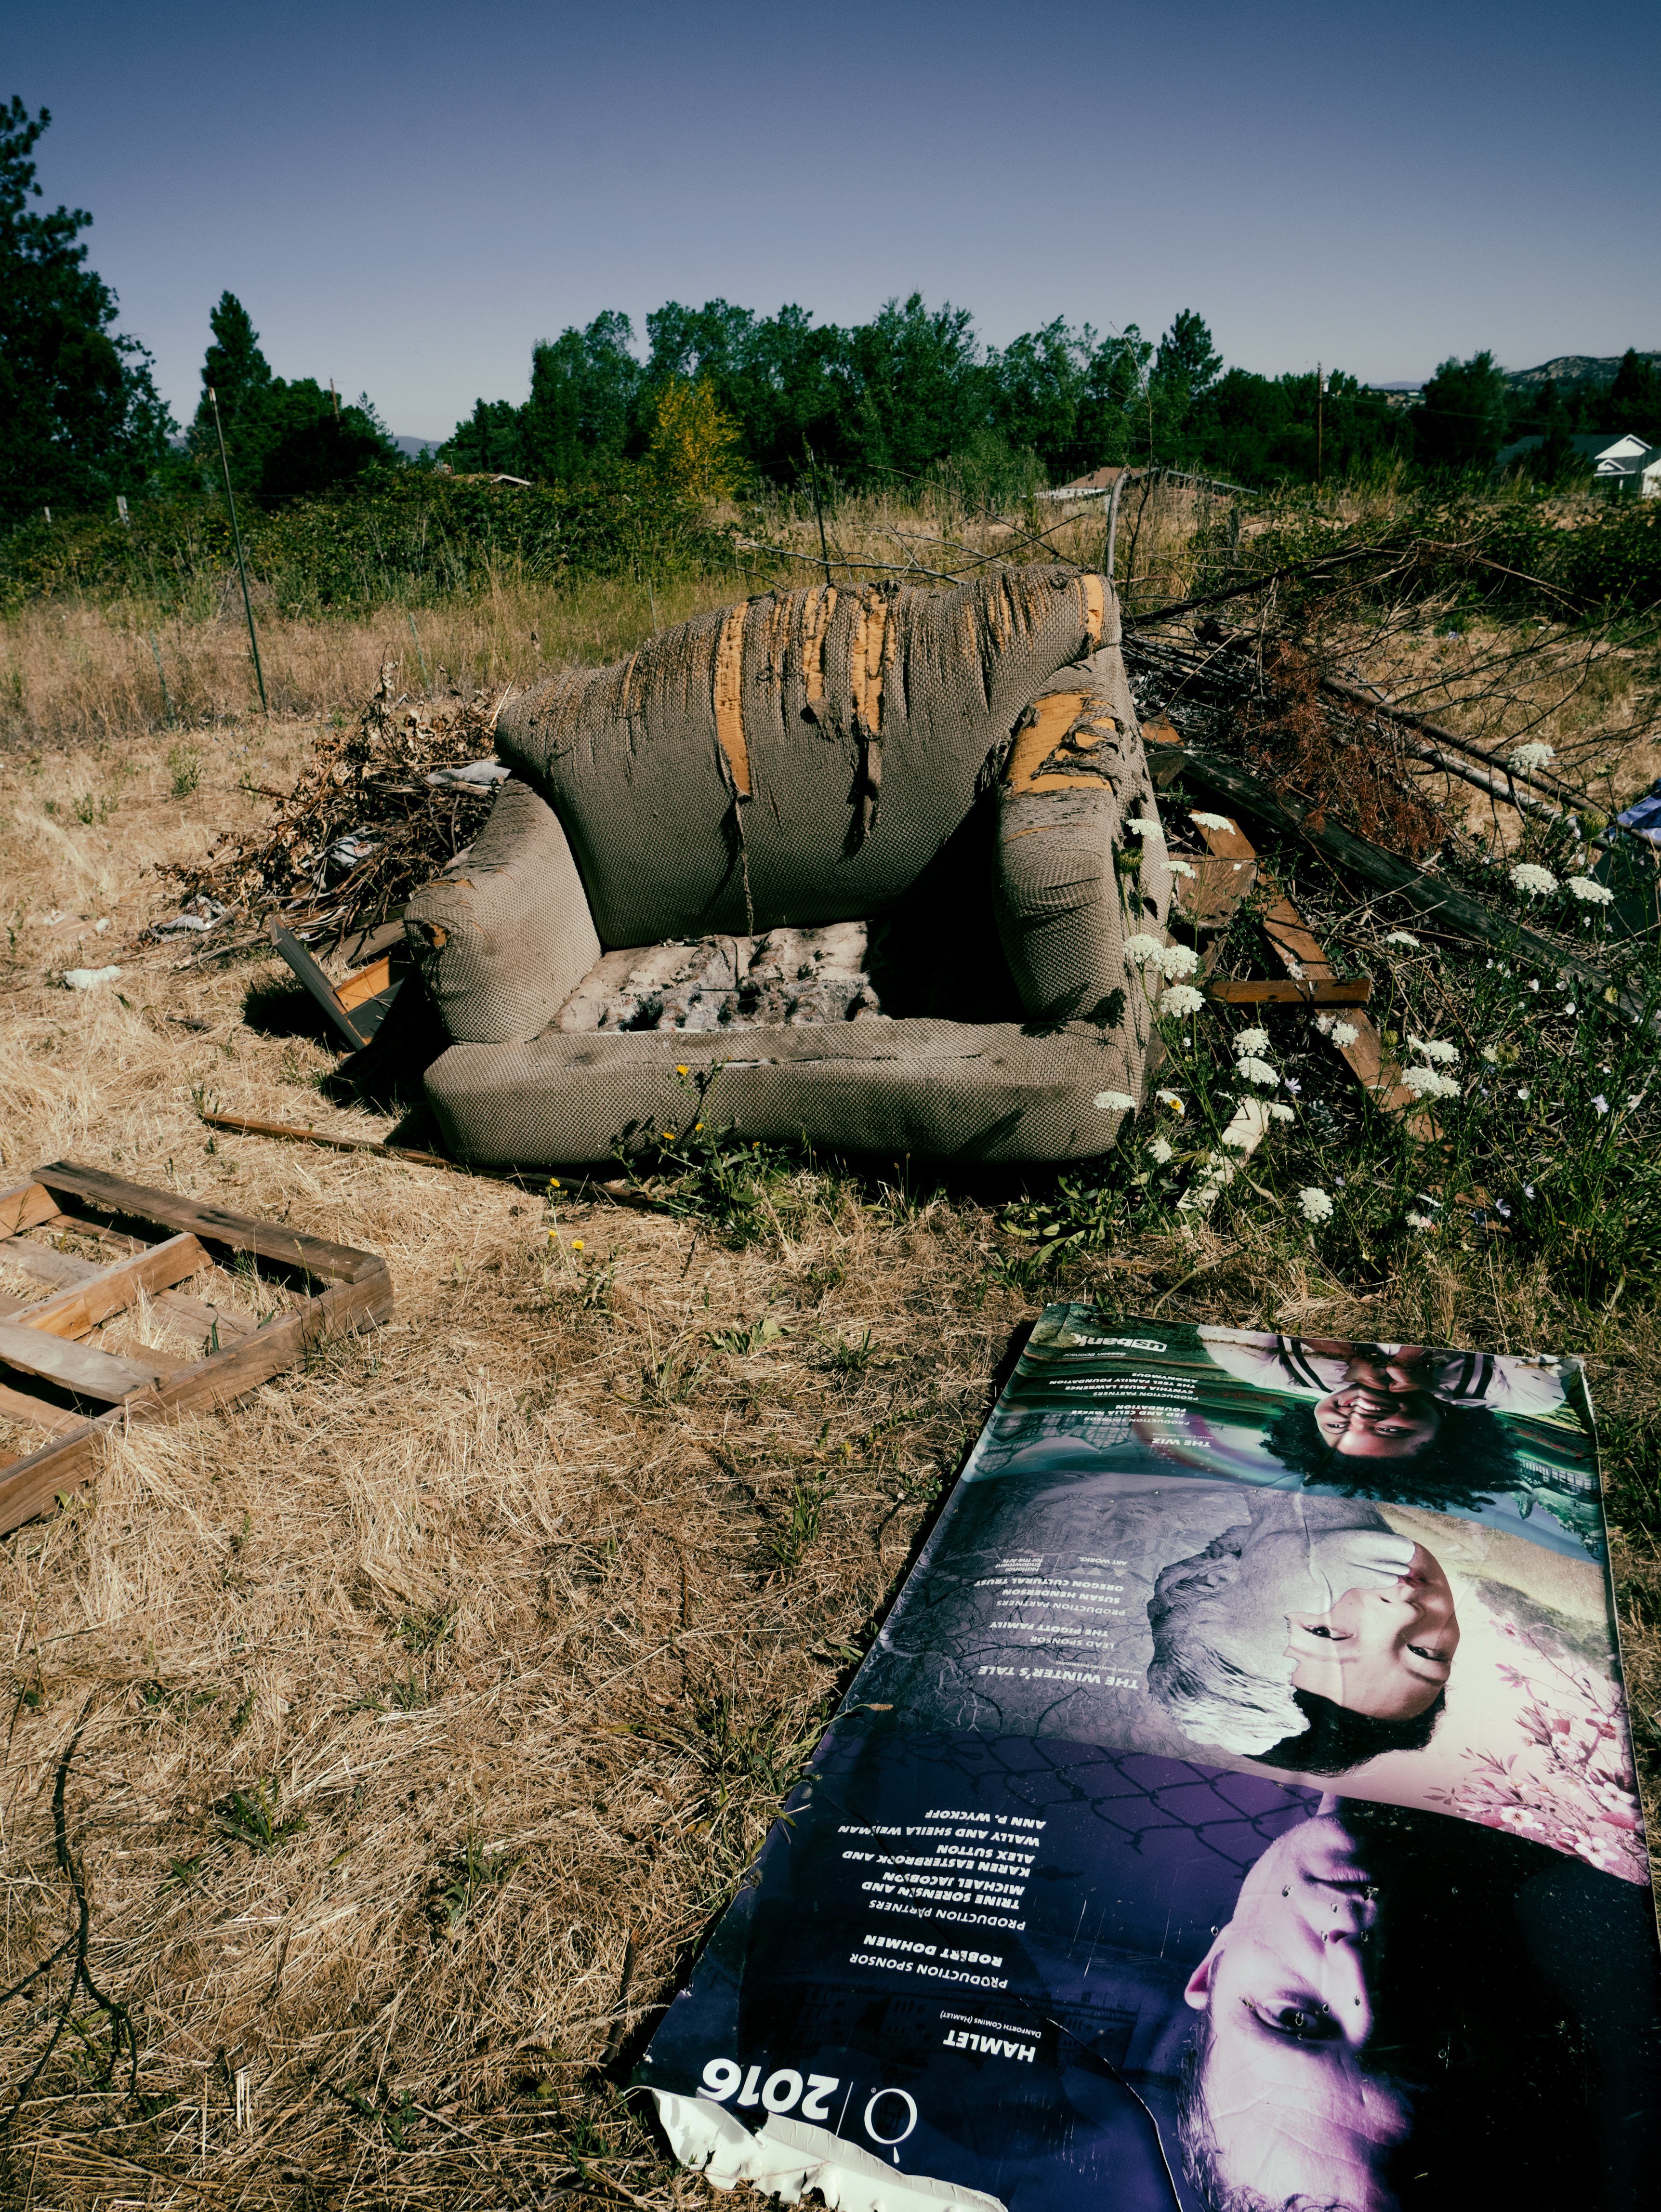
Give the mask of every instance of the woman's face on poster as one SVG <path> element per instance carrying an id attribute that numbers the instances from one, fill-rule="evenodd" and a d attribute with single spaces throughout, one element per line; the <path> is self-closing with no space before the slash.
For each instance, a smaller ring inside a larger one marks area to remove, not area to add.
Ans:
<path id="1" fill-rule="evenodd" d="M 1405 1573 L 1384 1589 L 1351 1589 L 1323 1613 L 1290 1613 L 1287 1656 L 1294 1660 L 1293 1687 L 1378 1719 L 1412 1719 L 1432 1705 L 1449 1679 L 1460 1634 L 1452 1589 L 1436 1556 L 1419 1545 Z"/>
<path id="2" fill-rule="evenodd" d="M 1421 1390 L 1383 1387 L 1371 1381 L 1349 1379 L 1317 1402 L 1313 1412 L 1319 1432 L 1329 1447 L 1342 1455 L 1375 1459 L 1404 1458 L 1413 1455 L 1433 1441 L 1441 1424 L 1440 1409 L 1433 1397 Z"/>

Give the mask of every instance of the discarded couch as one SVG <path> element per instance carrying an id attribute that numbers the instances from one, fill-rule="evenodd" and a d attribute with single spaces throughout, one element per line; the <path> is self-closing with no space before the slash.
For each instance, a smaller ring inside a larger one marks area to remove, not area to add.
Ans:
<path id="1" fill-rule="evenodd" d="M 456 1155 L 478 1164 L 578 1164 L 699 1118 L 758 1139 L 800 1137 L 846 1152 L 1009 1161 L 1088 1157 L 1110 1146 L 1122 1114 L 1102 1094 L 1140 1095 L 1150 1026 L 1147 995 L 1122 951 L 1128 933 L 1164 934 L 1171 878 L 1119 647 L 1117 602 L 1103 577 L 1048 566 L 1002 572 L 944 590 L 829 586 L 761 596 L 655 637 L 620 665 L 552 676 L 508 705 L 497 725 L 498 755 L 513 772 L 468 854 L 409 903 L 405 927 L 450 1044 L 426 1073 L 428 1098 Z M 675 1026 L 592 1026 L 608 952 L 730 939 L 740 968 L 755 945 L 856 921 L 879 941 L 880 991 L 843 991 L 851 1018 L 792 1014 L 767 1026 L 731 1026 L 682 1007 Z"/>

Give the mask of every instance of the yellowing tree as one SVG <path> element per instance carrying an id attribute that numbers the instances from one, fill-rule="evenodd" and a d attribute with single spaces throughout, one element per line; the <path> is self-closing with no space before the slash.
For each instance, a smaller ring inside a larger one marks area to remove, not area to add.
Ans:
<path id="1" fill-rule="evenodd" d="M 660 396 L 648 459 L 659 473 L 691 500 L 710 501 L 733 496 L 739 488 L 743 471 L 740 434 L 736 422 L 719 406 L 709 378 L 701 376 L 695 383 L 681 378 L 672 379 Z"/>

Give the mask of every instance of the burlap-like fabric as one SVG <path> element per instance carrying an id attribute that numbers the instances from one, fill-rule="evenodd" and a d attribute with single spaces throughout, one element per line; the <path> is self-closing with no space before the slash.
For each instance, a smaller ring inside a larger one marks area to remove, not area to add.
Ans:
<path id="1" fill-rule="evenodd" d="M 870 918 L 910 886 L 971 811 L 983 765 L 1048 677 L 1104 643 L 1116 613 L 1102 579 L 1047 566 L 1008 571 L 945 591 L 830 586 L 767 595 L 681 625 L 611 667 L 556 675 L 504 709 L 496 732 L 499 756 L 553 806 L 568 833 L 601 942 L 610 949 L 691 935 Z"/>
<path id="2" fill-rule="evenodd" d="M 411 934 L 453 1045 L 427 1073 L 428 1093 L 452 1146 L 478 1162 L 556 1164 L 601 1159 L 633 1134 L 691 1119 L 684 1082 L 723 1062 L 705 1111 L 757 1138 L 801 1136 L 846 1150 L 1010 1160 L 1086 1157 L 1111 1145 L 1121 1115 L 1094 1102 L 1102 1092 L 1140 1093 L 1148 1030 L 1147 997 L 1122 955 L 1129 930 L 1163 931 L 1170 881 L 1118 643 L 1117 606 L 1104 579 L 1045 568 L 1010 573 L 944 592 L 812 590 L 755 599 L 656 639 L 618 667 L 554 678 L 503 714 L 498 750 L 515 769 L 459 881 L 431 887 L 410 905 Z M 904 914 L 944 896 L 943 931 L 968 939 L 963 900 L 987 899 L 1028 1022 L 920 1018 L 708 1035 L 538 1033 L 605 945 Z M 1147 843 L 1122 833 L 1127 815 L 1154 823 Z"/>
<path id="3" fill-rule="evenodd" d="M 478 1164 L 557 1164 L 593 1161 L 633 1136 L 683 1131 L 698 1118 L 755 1139 L 807 1139 L 836 1151 L 983 1161 L 1047 1160 L 1087 1157 L 1109 1147 L 1122 1115 L 1094 1103 L 1103 1091 L 1138 1091 L 1142 1056 L 1131 1024 L 1113 1032 L 1084 1022 L 1035 1029 L 919 1020 L 862 1020 L 847 1024 L 739 1031 L 726 1036 L 659 1030 L 618 1036 L 549 1031 L 530 1042 L 502 1047 L 453 1045 L 427 1071 L 426 1092 L 450 1147 Z M 698 1103 L 696 1085 L 718 1062 L 724 1063 Z"/>
<path id="4" fill-rule="evenodd" d="M 511 779 L 501 787 L 486 821 L 460 865 L 409 901 L 405 930 L 420 961 L 428 991 L 450 1039 L 495 1044 L 534 1036 L 546 1024 L 600 955 L 600 947 L 566 836 L 556 815 L 534 792 Z"/>

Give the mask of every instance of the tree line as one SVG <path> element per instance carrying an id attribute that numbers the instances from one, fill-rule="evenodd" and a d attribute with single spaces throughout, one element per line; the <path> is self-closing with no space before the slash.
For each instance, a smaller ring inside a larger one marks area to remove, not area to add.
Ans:
<path id="1" fill-rule="evenodd" d="M 628 314 L 611 309 L 533 346 L 526 399 L 479 399 L 426 465 L 578 487 L 644 461 L 703 495 L 812 478 L 855 489 L 911 484 L 949 471 L 964 497 L 994 506 L 1109 465 L 1165 463 L 1252 487 L 1323 479 L 1398 462 L 1447 472 L 1487 469 L 1506 441 L 1537 430 L 1543 442 L 1530 465 L 1548 478 L 1574 474 L 1573 431 L 1625 428 L 1661 440 L 1661 392 L 1651 360 L 1629 351 L 1611 388 L 1517 392 L 1488 353 L 1444 363 L 1411 405 L 1339 371 L 1267 376 L 1223 363 L 1201 314 L 1183 310 L 1156 342 L 1133 324 L 1105 332 L 1059 318 L 999 349 L 979 341 L 969 309 L 912 296 L 891 301 L 863 325 L 821 324 L 795 304 L 769 316 L 718 299 L 697 307 L 671 301 L 647 317 L 642 344 Z M 86 210 L 41 210 L 32 152 L 51 118 L 14 99 L 0 111 L 0 527 L 61 511 L 107 510 L 117 496 L 216 496 L 223 452 L 238 497 L 269 507 L 342 489 L 409 465 L 365 394 L 349 404 L 316 379 L 274 375 L 246 308 L 227 291 L 212 309 L 197 410 L 183 436 L 155 389 L 149 355 L 117 329 L 117 297 L 88 264 Z"/>

